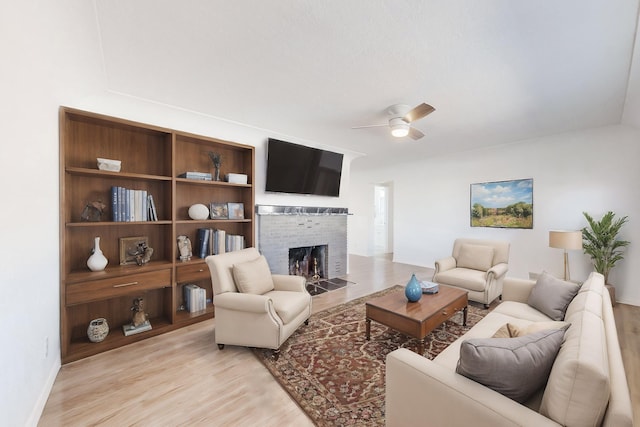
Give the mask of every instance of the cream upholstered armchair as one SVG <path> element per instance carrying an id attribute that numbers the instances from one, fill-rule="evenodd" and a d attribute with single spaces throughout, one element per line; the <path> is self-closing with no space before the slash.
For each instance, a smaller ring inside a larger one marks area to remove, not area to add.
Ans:
<path id="1" fill-rule="evenodd" d="M 285 275 L 272 275 L 266 260 L 255 247 L 206 257 L 206 262 L 210 270 L 213 288 L 215 312 L 215 340 L 219 348 L 224 349 L 224 344 L 272 349 L 276 351 L 302 323 L 307 323 L 311 313 L 312 298 L 306 289 L 306 281 L 304 277 Z"/>
<path id="2" fill-rule="evenodd" d="M 494 300 L 502 295 L 503 282 L 507 272 L 510 246 L 509 242 L 473 239 L 460 239 L 455 240 L 451 256 L 435 262 L 435 273 L 433 278 L 434 282 L 468 291 L 468 299 L 482 303 L 487 307 Z"/>

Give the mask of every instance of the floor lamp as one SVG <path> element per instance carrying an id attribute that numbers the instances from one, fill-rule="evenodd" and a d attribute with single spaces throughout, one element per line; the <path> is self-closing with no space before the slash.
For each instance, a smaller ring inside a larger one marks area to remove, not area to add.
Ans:
<path id="1" fill-rule="evenodd" d="M 549 232 L 549 246 L 553 248 L 564 249 L 564 280 L 569 281 L 570 279 L 569 265 L 568 254 L 568 250 L 582 250 L 582 231 L 579 230 L 575 231 L 553 230 Z"/>

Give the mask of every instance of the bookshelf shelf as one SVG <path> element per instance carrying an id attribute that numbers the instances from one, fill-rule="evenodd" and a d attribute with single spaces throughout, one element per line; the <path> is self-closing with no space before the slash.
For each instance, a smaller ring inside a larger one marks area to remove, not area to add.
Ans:
<path id="1" fill-rule="evenodd" d="M 90 169 L 73 167 L 69 167 L 65 169 L 67 173 L 71 174 L 87 176 L 109 177 L 114 178 L 127 178 L 133 180 L 148 180 L 171 181 L 171 176 L 162 176 L 142 174 L 117 172 L 105 171 L 94 169 Z"/>
<path id="2" fill-rule="evenodd" d="M 196 246 L 198 229 L 204 227 L 225 230 L 228 234 L 243 235 L 247 246 L 254 246 L 255 225 L 253 208 L 255 204 L 255 149 L 251 146 L 69 108 L 60 107 L 60 262 L 61 352 L 62 362 L 67 363 L 214 317 L 214 305 L 209 301 L 206 309 L 194 314 L 179 309 L 185 305 L 183 288 L 187 284 L 195 284 L 206 290 L 206 300 L 213 299 L 209 271 Z M 159 221 L 112 221 L 111 187 L 142 190 L 153 196 Z M 195 221 L 188 218 L 187 209 L 195 203 L 243 203 L 245 207 L 245 220 L 218 219 Z M 155 249 L 150 262 L 143 265 L 120 265 L 120 238 L 147 236 L 149 247 Z M 248 184 L 238 184 L 221 181 L 203 181 L 177 177 L 187 171 L 212 172 L 212 167 L 208 152 L 219 153 L 222 159 L 221 175 L 236 173 L 248 175 Z M 132 299 L 142 297 L 153 329 L 125 337 L 121 326 L 130 322 Z M 100 247 L 109 262 L 105 270 L 92 273 L 86 266 L 86 260 L 90 256 L 95 237 L 100 237 Z M 106 339 L 99 343 L 89 342 L 86 329 L 92 319 L 106 318 L 110 331 Z M 86 205 L 98 200 L 107 206 L 98 222 L 82 221 L 81 214 Z M 180 262 L 176 237 L 187 235 L 192 242 L 193 256 L 190 261 Z M 121 172 L 98 170 L 97 157 L 121 160 Z"/>

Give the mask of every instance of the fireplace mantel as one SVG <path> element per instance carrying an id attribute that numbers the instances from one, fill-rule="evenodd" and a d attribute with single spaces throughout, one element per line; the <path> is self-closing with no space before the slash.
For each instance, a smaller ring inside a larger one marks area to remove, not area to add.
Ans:
<path id="1" fill-rule="evenodd" d="M 287 206 L 267 205 L 256 205 L 256 214 L 259 215 L 348 215 L 348 208 L 324 207 Z"/>
<path id="2" fill-rule="evenodd" d="M 301 247 L 327 245 L 327 275 L 329 279 L 347 275 L 347 208 L 259 205 L 258 205 L 255 210 L 258 217 L 258 249 L 265 256 L 273 274 L 289 274 L 289 249 Z"/>

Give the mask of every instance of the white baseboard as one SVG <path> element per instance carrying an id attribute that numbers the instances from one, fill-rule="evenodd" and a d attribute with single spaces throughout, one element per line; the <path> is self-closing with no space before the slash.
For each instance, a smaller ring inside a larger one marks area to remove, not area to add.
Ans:
<path id="1" fill-rule="evenodd" d="M 25 426 L 37 427 L 37 426 L 54 384 L 58 373 L 61 367 L 61 360 L 59 356 L 54 362 L 52 366 L 49 374 L 38 399 L 32 410 L 31 414 Z"/>

